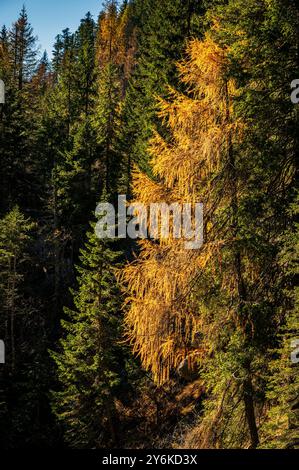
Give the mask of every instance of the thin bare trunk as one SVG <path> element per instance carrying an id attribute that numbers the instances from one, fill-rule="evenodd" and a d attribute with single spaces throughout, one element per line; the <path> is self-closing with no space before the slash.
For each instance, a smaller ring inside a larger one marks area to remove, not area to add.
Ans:
<path id="1" fill-rule="evenodd" d="M 251 443 L 250 448 L 256 448 L 259 443 L 258 429 L 257 429 L 254 406 L 254 394 L 250 372 L 250 364 L 247 365 L 247 376 L 243 383 L 243 397 L 245 409 L 245 414 L 250 436 Z M 231 135 L 229 133 L 228 140 L 228 161 L 230 172 L 231 198 L 232 218 L 232 230 L 234 240 L 236 240 L 238 235 L 238 177 Z M 246 318 L 243 318 L 243 309 L 247 294 L 242 272 L 242 255 L 238 247 L 234 249 L 234 266 L 238 295 L 238 324 L 245 332 L 246 322 Z M 230 100 L 228 90 L 226 85 L 227 109 L 227 120 L 230 121 Z"/>

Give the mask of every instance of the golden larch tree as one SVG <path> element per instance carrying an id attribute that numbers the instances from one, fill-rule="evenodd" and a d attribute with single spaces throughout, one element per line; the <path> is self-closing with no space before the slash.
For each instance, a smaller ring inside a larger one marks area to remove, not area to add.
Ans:
<path id="1" fill-rule="evenodd" d="M 230 202 L 230 191 L 223 175 L 228 162 L 230 145 L 241 138 L 243 125 L 236 119 L 232 119 L 232 99 L 236 92 L 233 81 L 226 78 L 227 54 L 208 35 L 204 41 L 191 40 L 187 48 L 187 59 L 178 65 L 181 79 L 187 90 L 186 95 L 170 89 L 171 100 L 160 100 L 160 116 L 168 130 L 170 137 L 166 139 L 156 133 L 150 144 L 152 178 L 135 169 L 133 180 L 133 192 L 135 200 L 148 206 L 152 203 L 204 203 L 204 244 L 200 249 L 186 250 L 184 238 L 177 239 L 170 235 L 166 238 L 160 235 L 156 240 L 139 240 L 140 253 L 136 260 L 125 268 L 123 276 L 128 293 L 126 320 L 128 335 L 135 351 L 140 357 L 144 367 L 152 373 L 155 380 L 160 384 L 168 380 L 172 370 L 177 368 L 184 360 L 191 367 L 209 352 L 208 340 L 198 341 L 202 334 L 206 338 L 213 334 L 213 327 L 203 311 L 199 311 L 197 299 L 193 287 L 200 276 L 204 278 L 207 268 L 218 264 L 222 245 L 231 234 L 221 224 L 218 215 Z"/>

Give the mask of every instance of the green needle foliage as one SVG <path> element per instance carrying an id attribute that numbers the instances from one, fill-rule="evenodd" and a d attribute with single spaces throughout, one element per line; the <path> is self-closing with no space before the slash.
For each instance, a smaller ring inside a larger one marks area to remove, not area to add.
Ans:
<path id="1" fill-rule="evenodd" d="M 5 104 L 0 104 L 0 339 L 6 342 L 6 365 L 0 364 L 0 440 L 2 448 L 44 447 L 99 448 L 115 447 L 262 448 L 299 448 L 299 366 L 293 350 L 299 337 L 298 302 L 298 171 L 299 164 L 298 107 L 290 99 L 292 81 L 299 78 L 299 1 L 295 0 L 106 0 L 96 18 L 87 13 L 73 32 L 67 27 L 56 36 L 51 60 L 39 47 L 25 7 L 10 27 L 0 26 L 0 78 L 5 84 Z M 195 250 L 182 250 L 182 240 L 99 240 L 89 219 L 98 201 L 115 203 L 120 193 L 148 204 L 158 201 L 183 203 L 193 199 L 204 204 L 204 246 Z"/>
<path id="2" fill-rule="evenodd" d="M 87 234 L 88 240 L 80 256 L 81 265 L 77 268 L 78 290 L 73 292 L 74 309 L 65 309 L 66 320 L 61 321 L 65 336 L 61 341 L 61 353 L 51 353 L 58 367 L 58 379 L 64 390 L 54 393 L 53 409 L 66 428 L 66 439 L 72 447 L 102 447 L 117 444 L 118 435 L 118 420 L 115 400 L 116 392 L 121 383 L 120 366 L 119 362 L 120 354 L 120 320 L 121 296 L 114 272 L 119 261 L 120 253 L 114 250 L 110 242 L 97 239 L 96 234 L 92 231 Z"/>

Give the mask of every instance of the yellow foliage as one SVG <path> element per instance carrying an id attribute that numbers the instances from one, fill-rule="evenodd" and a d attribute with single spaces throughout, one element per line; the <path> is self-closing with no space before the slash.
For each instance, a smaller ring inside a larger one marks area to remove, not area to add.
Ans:
<path id="1" fill-rule="evenodd" d="M 227 201 L 226 188 L 221 186 L 219 175 L 225 170 L 229 145 L 241 138 L 242 124 L 231 117 L 233 113 L 233 99 L 237 92 L 234 83 L 226 80 L 227 54 L 207 36 L 204 41 L 191 40 L 187 48 L 187 59 L 178 65 L 182 82 L 188 86 L 188 96 L 171 90 L 171 101 L 160 100 L 160 116 L 170 131 L 171 140 L 166 142 L 159 134 L 155 134 L 150 144 L 151 164 L 155 181 L 135 169 L 133 177 L 133 192 L 135 200 L 149 206 L 152 202 L 200 202 L 204 203 L 205 243 L 201 249 L 185 250 L 184 240 L 170 238 L 166 240 L 140 240 L 140 253 L 137 259 L 125 268 L 122 276 L 128 295 L 126 314 L 126 325 L 128 336 L 135 352 L 140 356 L 143 366 L 152 373 L 155 380 L 160 384 L 168 380 L 172 369 L 177 368 L 181 360 L 187 358 L 191 366 L 209 353 L 203 340 L 196 345 L 196 336 L 205 326 L 204 312 L 199 311 L 198 304 L 193 300 L 192 288 L 197 278 L 203 275 L 208 266 L 218 263 L 219 249 L 224 242 L 219 235 L 216 213 Z"/>
<path id="2" fill-rule="evenodd" d="M 116 4 L 111 3 L 105 12 L 100 15 L 99 20 L 97 38 L 97 59 L 99 67 L 102 68 L 109 64 L 113 64 L 123 68 L 124 76 L 125 79 L 129 78 L 135 62 L 136 46 L 136 34 L 133 30 L 128 38 L 127 36 L 127 32 L 129 17 L 129 5 L 121 15 L 118 13 Z"/>

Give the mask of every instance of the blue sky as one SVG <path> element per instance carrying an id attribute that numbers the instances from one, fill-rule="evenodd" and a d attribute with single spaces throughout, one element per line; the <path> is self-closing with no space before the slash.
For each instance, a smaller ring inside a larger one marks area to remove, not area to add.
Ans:
<path id="1" fill-rule="evenodd" d="M 68 26 L 72 32 L 79 26 L 80 20 L 89 10 L 96 20 L 101 8 L 103 1 L 99 0 L 53 0 L 49 1 L 37 0 L 0 0 L 0 27 L 4 24 L 8 27 L 16 20 L 23 4 L 26 6 L 30 22 L 34 29 L 34 34 L 38 36 L 39 42 L 42 51 L 46 49 L 49 55 L 51 55 L 53 43 L 57 34 Z"/>

